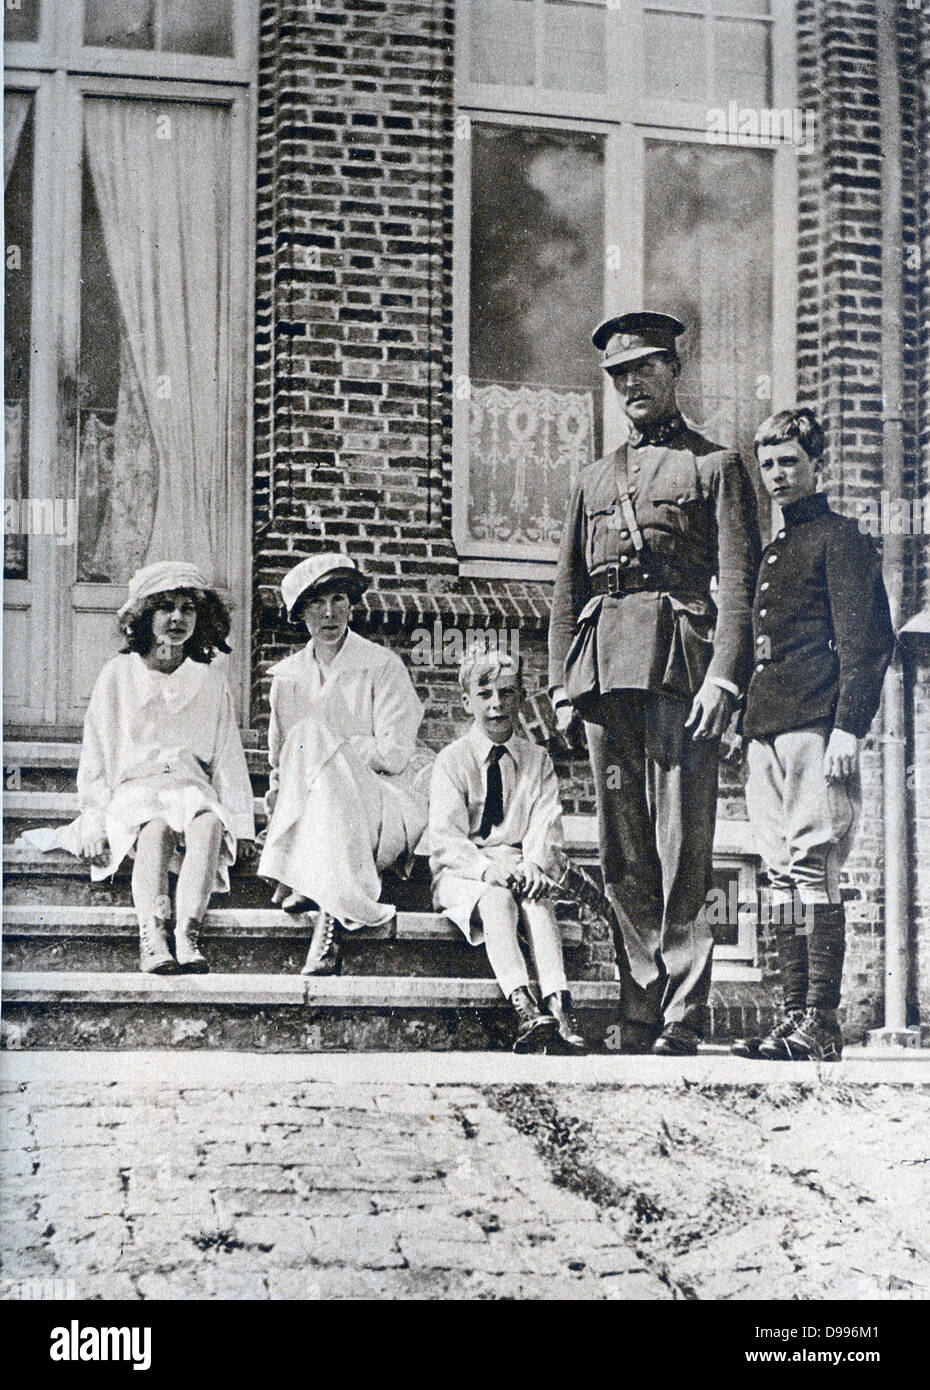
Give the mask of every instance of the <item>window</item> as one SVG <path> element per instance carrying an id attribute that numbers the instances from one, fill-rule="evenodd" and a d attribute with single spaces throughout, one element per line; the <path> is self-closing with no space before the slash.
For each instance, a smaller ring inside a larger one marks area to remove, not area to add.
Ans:
<path id="1" fill-rule="evenodd" d="M 233 0 L 85 0 L 83 39 L 86 45 L 229 57 L 233 56 Z"/>
<path id="2" fill-rule="evenodd" d="M 6 328 L 4 348 L 5 480 L 4 498 L 19 503 L 27 495 L 26 468 L 28 453 L 30 375 L 32 323 L 33 110 L 33 93 L 9 90 L 4 93 L 5 235 L 5 306 Z M 23 532 L 11 531 L 5 539 L 4 578 L 21 579 L 26 578 L 28 537 Z"/>
<path id="3" fill-rule="evenodd" d="M 464 573 L 540 577 L 551 575 L 569 488 L 580 467 L 619 441 L 624 425 L 589 338 L 594 325 L 608 314 L 646 306 L 677 314 L 686 325 L 679 401 L 685 414 L 713 439 L 750 457 L 752 436 L 762 418 L 793 393 L 793 219 L 797 120 L 751 120 L 752 112 L 790 106 L 789 5 L 781 0 L 462 0 L 458 5 L 453 530 Z M 747 115 L 737 137 L 719 139 L 720 121 Z"/>
<path id="4" fill-rule="evenodd" d="M 4 136 L 6 203 L 5 497 L 21 503 L 6 551 L 7 718 L 22 723 L 72 723 L 79 719 L 100 665 L 117 646 L 116 613 L 132 570 L 159 559 L 184 558 L 199 564 L 233 602 L 234 681 L 244 710 L 248 684 L 249 342 L 255 78 L 258 0 L 24 0 L 6 13 Z"/>

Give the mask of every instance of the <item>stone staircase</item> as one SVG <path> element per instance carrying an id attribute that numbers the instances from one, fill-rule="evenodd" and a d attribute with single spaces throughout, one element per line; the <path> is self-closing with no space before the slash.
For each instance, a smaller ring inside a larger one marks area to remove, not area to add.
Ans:
<path id="1" fill-rule="evenodd" d="M 482 951 L 469 947 L 453 924 L 431 910 L 427 861 L 419 858 L 409 880 L 385 876 L 384 896 L 398 906 L 397 918 L 386 926 L 352 934 L 340 978 L 305 978 L 298 974 L 306 953 L 306 925 L 269 905 L 270 889 L 249 866 L 234 867 L 229 897 L 217 896 L 205 922 L 204 947 L 212 966 L 210 975 L 148 976 L 137 971 L 136 929 L 126 871 L 104 884 L 92 884 L 86 867 L 66 853 L 40 854 L 13 844 L 23 829 L 70 820 L 77 811 L 75 784 L 79 742 L 7 742 L 4 751 L 3 1041 L 6 1047 L 55 1049 L 106 1048 L 239 1048 L 249 1050 L 337 1050 L 480 1049 L 509 1047 L 513 1024 Z M 596 1042 L 615 1018 L 619 989 L 602 942 L 600 952 L 569 904 L 558 904 L 571 988 L 585 1029 Z M 258 747 L 247 749 L 259 825 L 264 824 L 265 756 Z M 575 851 L 590 857 L 590 826 L 575 826 Z"/>

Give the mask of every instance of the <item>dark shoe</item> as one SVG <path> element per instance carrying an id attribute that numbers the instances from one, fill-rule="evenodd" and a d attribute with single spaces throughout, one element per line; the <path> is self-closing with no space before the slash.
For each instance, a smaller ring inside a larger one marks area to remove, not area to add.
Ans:
<path id="1" fill-rule="evenodd" d="M 637 1020 L 633 1021 L 623 1021 L 614 1027 L 619 1027 L 619 1047 L 614 1045 L 614 1034 L 608 1029 L 610 1050 L 625 1055 L 641 1055 L 650 1054 L 660 1032 L 660 1025 Z"/>
<path id="2" fill-rule="evenodd" d="M 534 999 L 526 987 L 518 987 L 510 996 L 510 1002 L 519 1020 L 519 1025 L 513 1048 L 514 1053 L 526 1053 L 542 1051 L 546 1043 L 551 1040 L 558 1028 L 557 1020 L 550 1014 L 545 1014 L 540 1011 Z"/>
<path id="3" fill-rule="evenodd" d="M 766 1035 L 754 1036 L 736 1040 L 730 1047 L 730 1054 L 744 1058 L 772 1060 L 782 1056 L 781 1045 L 783 1041 L 795 1028 L 803 1016 L 803 1009 L 790 1010 Z"/>
<path id="4" fill-rule="evenodd" d="M 188 973 L 204 974 L 209 972 L 209 964 L 200 949 L 200 935 L 201 923 L 196 919 L 189 919 L 177 926 L 175 933 L 175 952 L 178 965 L 183 972 Z"/>
<path id="5" fill-rule="evenodd" d="M 572 1005 L 571 995 L 567 990 L 547 996 L 544 1002 L 545 1010 L 556 1020 L 558 1034 L 557 1038 L 552 1038 L 547 1047 L 547 1051 L 579 1056 L 586 1055 L 589 1049 L 584 1039 L 577 1030 L 571 1011 Z"/>
<path id="6" fill-rule="evenodd" d="M 792 1033 L 785 1038 L 783 1044 L 789 1060 L 796 1061 L 812 1060 L 822 1062 L 835 1062 L 840 1060 L 843 1047 L 843 1038 L 834 1009 L 808 1008 Z"/>
<path id="7" fill-rule="evenodd" d="M 162 974 L 174 974 L 178 972 L 178 965 L 170 949 L 168 942 L 166 923 L 163 919 L 154 916 L 139 920 L 140 944 L 140 970 L 147 973 Z"/>
<path id="8" fill-rule="evenodd" d="M 337 975 L 341 972 L 343 948 L 342 943 L 342 927 L 335 919 L 321 909 L 317 914 L 307 958 L 300 974 L 305 975 L 328 976 Z"/>
<path id="9" fill-rule="evenodd" d="M 666 1026 L 652 1048 L 653 1055 L 672 1057 L 697 1055 L 701 1035 L 684 1024 L 672 1023 Z"/>

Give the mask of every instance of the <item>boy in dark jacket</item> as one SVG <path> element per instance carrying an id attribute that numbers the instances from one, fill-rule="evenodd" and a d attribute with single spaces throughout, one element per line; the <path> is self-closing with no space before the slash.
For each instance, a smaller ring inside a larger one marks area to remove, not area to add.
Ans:
<path id="1" fill-rule="evenodd" d="M 743 731 L 748 741 L 747 808 L 769 877 L 784 999 L 784 1018 L 767 1037 L 742 1040 L 732 1048 L 739 1055 L 785 1060 L 838 1060 L 843 1039 L 837 1020 L 845 945 L 845 921 L 838 874 L 852 844 L 861 803 L 857 749 L 878 708 L 884 674 L 893 653 L 894 635 L 876 547 L 855 521 L 833 512 L 816 484 L 826 439 L 814 413 L 807 408 L 780 411 L 762 423 L 754 439 L 763 486 L 781 509 L 784 524 L 763 553 L 753 609 L 754 669 L 747 692 Z"/>

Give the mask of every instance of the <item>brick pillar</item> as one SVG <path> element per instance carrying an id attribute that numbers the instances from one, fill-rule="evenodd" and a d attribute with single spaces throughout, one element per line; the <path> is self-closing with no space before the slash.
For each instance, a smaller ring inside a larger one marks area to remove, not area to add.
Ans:
<path id="1" fill-rule="evenodd" d="M 816 149 L 801 156 L 799 176 L 799 298 L 798 303 L 799 401 L 812 405 L 823 419 L 828 439 L 827 489 L 832 505 L 849 515 L 858 516 L 864 501 L 880 499 L 882 487 L 881 276 L 881 159 L 875 16 L 873 0 L 798 0 L 797 24 L 799 104 L 817 113 Z M 844 880 L 850 926 L 844 994 L 850 1031 L 858 1034 L 881 1018 L 883 991 L 882 864 L 882 772 L 879 715 L 863 748 L 863 823 Z M 918 120 L 917 25 L 927 19 L 901 6 L 901 73 L 904 132 L 905 240 L 912 248 L 917 246 Z M 913 260 L 907 271 L 904 333 L 909 401 L 917 400 L 918 274 Z M 906 485 L 912 500 L 918 496 L 916 409 L 906 431 Z M 912 612 L 918 598 L 916 544 L 907 545 L 905 607 Z"/>
<path id="2" fill-rule="evenodd" d="M 382 603 L 412 577 L 456 574 L 452 541 L 442 528 L 442 486 L 452 442 L 447 401 L 451 378 L 451 238 L 453 6 L 441 0 L 347 0 L 337 6 L 298 0 L 266 0 L 261 9 L 259 96 L 254 585 L 256 602 L 254 699 L 261 706 L 267 665 L 291 644 L 276 623 L 279 579 L 297 556 L 345 546 L 377 577 Z"/>

